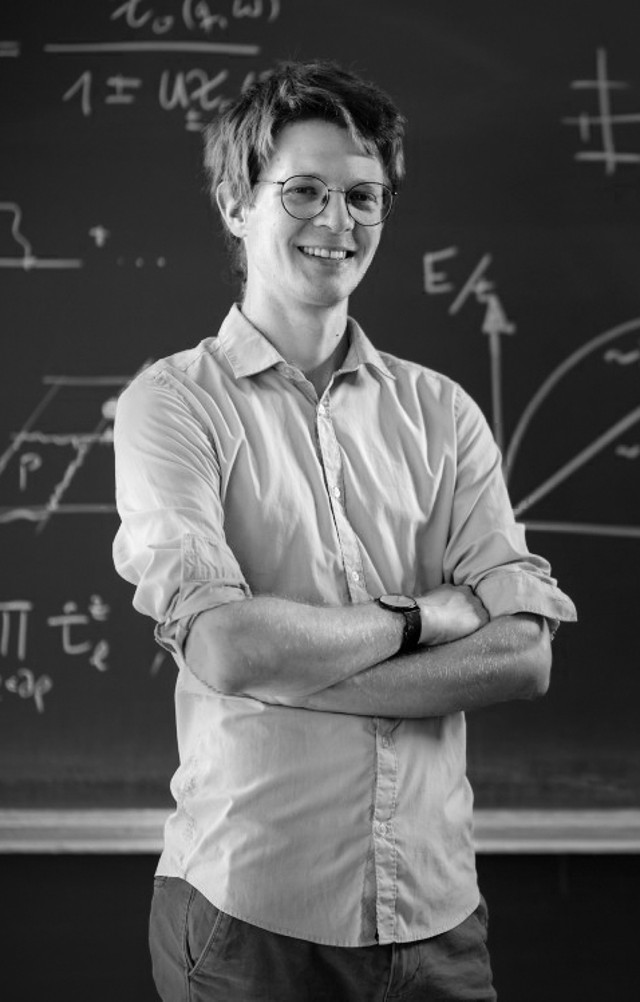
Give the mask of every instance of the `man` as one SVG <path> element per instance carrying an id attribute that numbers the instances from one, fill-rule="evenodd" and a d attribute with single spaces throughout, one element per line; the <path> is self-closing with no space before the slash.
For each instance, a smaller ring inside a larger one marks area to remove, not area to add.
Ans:
<path id="1" fill-rule="evenodd" d="M 348 300 L 374 257 L 403 172 L 403 120 L 385 93 L 331 64 L 284 64 L 241 96 L 209 130 L 206 156 L 213 192 L 245 279 L 241 303 L 233 307 L 217 336 L 148 368 L 121 396 L 116 423 L 117 491 L 122 524 L 114 546 L 116 568 L 136 586 L 134 606 L 155 619 L 158 643 L 172 652 L 179 668 L 176 703 L 180 765 L 171 784 L 177 807 L 167 823 L 152 907 L 151 944 L 156 982 L 164 1002 L 428 999 L 495 999 L 486 941 L 486 909 L 477 887 L 471 831 L 472 796 L 465 774 L 465 710 L 545 693 L 550 671 L 549 623 L 575 618 L 574 606 L 556 587 L 545 560 L 529 554 L 508 502 L 495 443 L 477 406 L 454 381 L 375 349 L 347 312 Z"/>

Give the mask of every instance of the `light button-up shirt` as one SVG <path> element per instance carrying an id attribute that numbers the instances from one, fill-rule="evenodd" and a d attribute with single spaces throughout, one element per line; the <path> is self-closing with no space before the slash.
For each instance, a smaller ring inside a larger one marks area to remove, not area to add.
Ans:
<path id="1" fill-rule="evenodd" d="M 314 711 L 299 706 L 310 694 L 303 675 L 258 697 L 222 695 L 198 680 L 184 660 L 185 643 L 194 618 L 206 609 L 267 594 L 322 606 L 366 602 L 384 593 L 422 594 L 444 582 L 474 587 L 492 617 L 530 611 L 554 621 L 576 617 L 572 603 L 557 587 L 546 561 L 528 552 L 522 527 L 515 522 L 502 477 L 499 452 L 479 408 L 455 382 L 421 366 L 377 351 L 354 321 L 349 321 L 349 352 L 319 402 L 313 385 L 234 307 L 217 336 L 148 368 L 120 396 L 115 427 L 117 501 L 122 523 L 113 547 L 116 569 L 135 586 L 134 607 L 156 620 L 156 639 L 173 653 L 177 665 L 176 716 L 180 763 L 170 786 L 177 806 L 168 821 L 158 873 L 186 878 L 220 909 L 265 929 L 322 943 L 349 947 L 430 937 L 455 926 L 472 912 L 478 901 L 472 835 L 472 794 L 466 776 L 465 715 L 403 720 Z"/>

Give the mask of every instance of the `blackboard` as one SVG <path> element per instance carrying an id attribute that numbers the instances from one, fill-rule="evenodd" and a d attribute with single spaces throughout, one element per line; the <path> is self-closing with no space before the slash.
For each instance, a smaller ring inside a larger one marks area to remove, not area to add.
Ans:
<path id="1" fill-rule="evenodd" d="M 408 118 L 408 175 L 373 269 L 352 302 L 352 312 L 379 347 L 421 362 L 460 380 L 484 408 L 503 447 L 512 498 L 529 530 L 530 547 L 548 557 L 561 584 L 578 605 L 581 622 L 557 634 L 553 686 L 543 702 L 495 707 L 470 717 L 469 763 L 479 808 L 608 809 L 640 806 L 640 643 L 636 621 L 640 548 L 640 70 L 640 7 L 632 0 L 492 0 L 484 4 L 443 0 L 220 0 L 77 0 L 4 3 L 0 20 L 0 307 L 2 318 L 0 461 L 0 801 L 5 808 L 148 808 L 168 806 L 168 779 L 175 764 L 172 662 L 153 644 L 151 623 L 131 610 L 131 591 L 112 570 L 110 549 L 117 522 L 113 504 L 112 417 L 118 391 L 143 364 L 215 333 L 235 294 L 217 221 L 208 204 L 201 167 L 201 127 L 245 82 L 283 58 L 331 57 L 375 80 L 393 95 Z"/>

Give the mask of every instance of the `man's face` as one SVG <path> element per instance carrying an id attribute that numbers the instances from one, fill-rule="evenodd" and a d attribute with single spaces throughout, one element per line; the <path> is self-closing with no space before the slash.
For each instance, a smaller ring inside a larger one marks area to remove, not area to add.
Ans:
<path id="1" fill-rule="evenodd" d="M 380 241 L 382 226 L 362 226 L 350 218 L 342 192 L 331 192 L 328 203 L 320 214 L 309 220 L 293 219 L 282 206 L 280 184 L 257 184 L 253 203 L 246 211 L 245 245 L 247 257 L 247 299 L 254 303 L 266 300 L 285 309 L 292 306 L 331 307 L 346 301 L 366 273 Z M 274 156 L 261 175 L 261 180 L 284 181 L 295 175 L 312 175 L 321 179 L 331 188 L 348 189 L 358 182 L 386 182 L 380 159 L 362 152 L 345 129 L 321 120 L 315 119 L 286 125 L 277 138 Z M 318 256 L 318 250 L 345 251 L 341 259 Z"/>

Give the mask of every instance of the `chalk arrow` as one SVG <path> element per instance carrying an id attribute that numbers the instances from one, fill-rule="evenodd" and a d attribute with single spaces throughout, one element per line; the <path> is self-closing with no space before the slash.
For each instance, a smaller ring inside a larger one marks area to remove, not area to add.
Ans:
<path id="1" fill-rule="evenodd" d="M 478 300 L 486 304 L 486 311 L 481 331 L 489 336 L 489 342 L 491 369 L 492 402 L 493 418 L 493 430 L 497 445 L 502 452 L 504 445 L 504 437 L 502 395 L 501 354 L 500 337 L 504 334 L 513 334 L 516 329 L 515 325 L 508 319 L 497 294 L 487 290 L 478 295 Z"/>
<path id="2" fill-rule="evenodd" d="M 516 330 L 515 324 L 508 319 L 500 301 L 498 296 L 494 293 L 490 293 L 482 296 L 482 301 L 486 302 L 486 312 L 482 328 L 483 333 L 490 335 L 513 334 Z"/>

